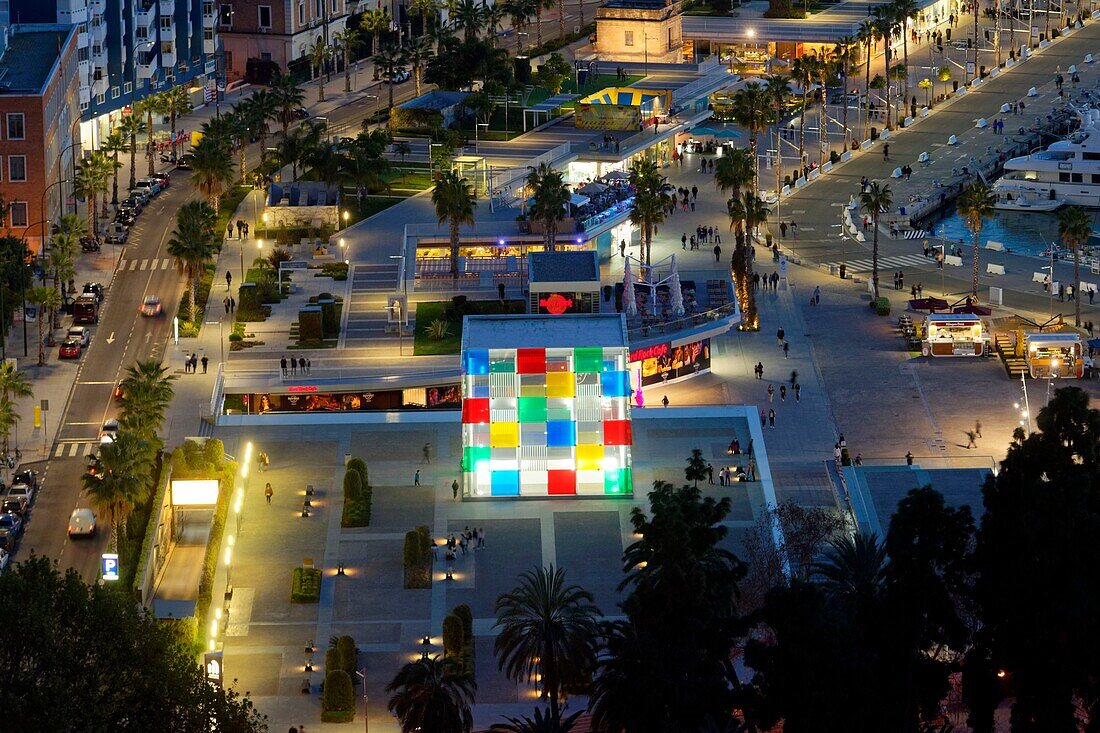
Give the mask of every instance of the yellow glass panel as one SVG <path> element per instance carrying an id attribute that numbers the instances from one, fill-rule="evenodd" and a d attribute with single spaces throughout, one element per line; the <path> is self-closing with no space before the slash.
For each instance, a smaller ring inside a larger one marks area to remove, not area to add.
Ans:
<path id="1" fill-rule="evenodd" d="M 568 398 L 574 397 L 575 393 L 575 377 L 573 372 L 562 372 L 558 373 L 546 373 L 547 389 L 546 393 L 547 397 Z"/>
<path id="2" fill-rule="evenodd" d="M 577 470 L 601 470 L 604 453 L 604 447 L 601 445 L 578 445 L 576 448 L 576 458 Z"/>
<path id="3" fill-rule="evenodd" d="M 513 448 L 518 446 L 519 440 L 519 425 L 515 422 L 504 422 L 500 423 L 493 423 L 489 426 L 491 431 L 490 440 L 492 448 Z"/>

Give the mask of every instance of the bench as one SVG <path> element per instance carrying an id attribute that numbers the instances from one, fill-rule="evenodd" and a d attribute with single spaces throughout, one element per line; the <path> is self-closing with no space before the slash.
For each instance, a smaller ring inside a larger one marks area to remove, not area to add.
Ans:
<path id="1" fill-rule="evenodd" d="M 1005 268 L 1003 265 L 991 263 L 987 263 L 986 269 L 986 273 L 990 275 L 1005 275 Z"/>

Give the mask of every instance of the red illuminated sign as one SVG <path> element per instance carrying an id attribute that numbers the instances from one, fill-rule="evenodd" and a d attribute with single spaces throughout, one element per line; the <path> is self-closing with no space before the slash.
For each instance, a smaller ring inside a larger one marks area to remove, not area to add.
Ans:
<path id="1" fill-rule="evenodd" d="M 661 343 L 655 345 L 631 351 L 629 355 L 629 362 L 643 361 L 647 359 L 657 358 L 669 354 L 669 343 Z"/>
<path id="2" fill-rule="evenodd" d="M 304 385 L 300 386 L 288 386 L 288 392 L 293 393 L 312 393 L 318 391 L 318 387 L 314 385 Z"/>
<path id="3" fill-rule="evenodd" d="M 573 300 L 555 292 L 546 298 L 539 301 L 539 305 L 553 315 L 560 315 L 573 306 Z"/>

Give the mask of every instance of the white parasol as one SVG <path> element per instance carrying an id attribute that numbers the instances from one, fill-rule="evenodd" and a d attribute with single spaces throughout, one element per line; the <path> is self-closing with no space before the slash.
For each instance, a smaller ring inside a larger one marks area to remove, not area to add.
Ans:
<path id="1" fill-rule="evenodd" d="M 677 269 L 675 255 L 672 255 L 671 270 L 668 280 L 670 292 L 672 310 L 675 316 L 682 317 L 685 313 L 680 280 Z"/>
<path id="2" fill-rule="evenodd" d="M 636 316 L 638 311 L 637 306 L 634 285 L 634 280 L 630 265 L 630 258 L 626 258 L 624 273 L 623 306 L 627 316 Z"/>

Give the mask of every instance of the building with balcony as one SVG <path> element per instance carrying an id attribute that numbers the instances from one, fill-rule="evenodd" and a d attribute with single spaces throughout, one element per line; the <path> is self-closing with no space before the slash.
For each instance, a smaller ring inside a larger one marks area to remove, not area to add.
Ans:
<path id="1" fill-rule="evenodd" d="M 348 0 L 296 0 L 284 3 L 274 3 L 269 0 L 217 0 L 218 34 L 224 46 L 226 79 L 230 81 L 244 78 L 249 58 L 273 63 L 286 70 L 288 62 L 306 56 L 310 46 L 319 39 L 328 43 L 334 34 L 344 29 L 354 4 Z"/>
<path id="2" fill-rule="evenodd" d="M 14 235 L 26 238 L 32 250 L 38 250 L 49 227 L 70 204 L 72 193 L 73 163 L 79 153 L 79 125 L 77 32 L 74 26 L 66 24 L 11 25 L 6 48 L 0 58 L 0 192 L 10 208 L 3 226 Z"/>

